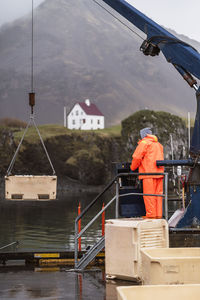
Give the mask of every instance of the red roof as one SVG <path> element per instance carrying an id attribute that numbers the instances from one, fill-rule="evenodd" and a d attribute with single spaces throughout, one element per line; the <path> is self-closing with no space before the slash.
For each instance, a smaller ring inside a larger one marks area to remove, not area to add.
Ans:
<path id="1" fill-rule="evenodd" d="M 80 102 L 78 103 L 87 115 L 90 115 L 103 116 L 103 115 L 100 111 L 95 104 L 90 103 L 89 107 L 86 103 L 82 103 Z"/>

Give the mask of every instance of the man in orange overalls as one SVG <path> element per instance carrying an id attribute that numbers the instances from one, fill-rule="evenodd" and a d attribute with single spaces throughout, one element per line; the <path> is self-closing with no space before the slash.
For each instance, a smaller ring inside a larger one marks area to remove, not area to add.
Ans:
<path id="1" fill-rule="evenodd" d="M 139 166 L 139 173 L 164 173 L 164 167 L 157 167 L 156 160 L 164 160 L 163 150 L 163 146 L 158 142 L 158 138 L 154 135 L 153 136 L 150 128 L 145 128 L 139 131 L 142 139 L 138 142 L 138 146 L 132 156 L 132 162 L 130 167 L 132 171 L 136 170 Z M 139 178 L 143 180 L 143 194 L 163 194 L 163 175 L 140 175 Z M 162 197 L 154 196 L 143 196 L 146 210 L 146 218 L 162 218 Z"/>

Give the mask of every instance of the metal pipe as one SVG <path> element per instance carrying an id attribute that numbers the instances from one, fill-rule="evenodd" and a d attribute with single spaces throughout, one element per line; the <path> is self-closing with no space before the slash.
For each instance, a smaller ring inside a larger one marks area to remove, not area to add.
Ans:
<path id="1" fill-rule="evenodd" d="M 157 166 L 193 166 L 194 164 L 194 162 L 193 159 L 189 158 L 190 159 L 180 160 L 157 160 L 156 163 Z M 195 162 L 195 164 L 196 164 L 200 165 L 200 161 L 196 162 L 198 163 Z"/>
<path id="2" fill-rule="evenodd" d="M 76 219 L 75 222 L 75 247 L 74 254 L 75 266 L 75 270 L 78 266 L 78 241 L 83 234 L 94 222 L 98 217 L 102 215 L 109 206 L 116 200 L 115 210 L 115 214 L 116 218 L 118 218 L 119 210 L 119 197 L 125 196 L 125 194 L 123 195 L 119 195 L 119 179 L 120 177 L 144 175 L 164 175 L 165 179 L 165 194 L 160 195 L 156 194 L 131 193 L 126 194 L 126 196 L 131 194 L 156 196 L 165 197 L 165 218 L 168 219 L 168 215 L 167 208 L 168 210 L 167 201 L 167 187 L 168 173 L 136 173 L 130 172 L 132 173 L 119 173 L 108 185 L 103 191 L 103 192 L 98 195 L 85 209 Z M 116 194 L 106 205 L 102 207 L 101 211 L 94 217 L 90 221 L 79 233 L 78 231 L 78 226 L 79 222 L 81 219 L 86 213 L 97 201 L 107 190 L 110 186 L 111 187 L 114 182 L 116 183 Z"/>
<path id="3" fill-rule="evenodd" d="M 78 233 L 78 224 L 79 218 L 77 217 L 75 221 L 76 226 L 75 229 L 75 235 L 77 232 L 76 239 L 77 241 L 82 235 L 90 226 L 102 213 L 103 212 L 111 205 L 114 200 L 116 200 L 117 196 L 116 194 L 105 206 L 92 220 L 81 230 L 82 231 Z M 165 197 L 166 200 L 167 198 L 167 185 L 166 176 L 168 179 L 168 174 L 166 173 L 160 173 L 165 176 L 165 185 L 166 189 L 165 194 L 161 195 L 155 194 L 151 194 L 135 193 L 131 193 L 122 195 L 118 195 L 118 197 L 120 197 L 131 194 L 134 195 L 143 195 L 154 196 Z M 117 213 L 118 215 L 118 211 L 117 209 Z M 134 173 L 129 173 L 132 174 Z M 126 174 L 125 172 L 124 174 Z M 140 174 L 142 174 L 141 172 Z"/>
<path id="4" fill-rule="evenodd" d="M 78 233 L 80 233 L 81 229 L 81 218 L 78 222 Z M 81 238 L 79 238 L 78 241 L 78 250 L 81 251 Z M 80 215 L 81 211 L 81 205 L 79 201 L 78 210 L 78 215 Z"/>
<path id="5" fill-rule="evenodd" d="M 131 172 L 129 173 L 120 173 L 116 175 L 113 179 L 104 189 L 94 200 L 90 202 L 88 206 L 84 209 L 83 210 L 79 216 L 78 215 L 74 222 L 78 222 L 78 220 L 82 218 L 87 212 L 98 200 L 113 184 L 116 180 L 117 178 L 131 176 L 137 176 L 142 175 L 146 176 L 151 175 L 163 175 L 166 173 L 137 173 Z M 161 162 L 163 162 L 162 160 Z"/>
<path id="6" fill-rule="evenodd" d="M 78 232 L 78 224 L 79 223 L 75 222 L 75 238 L 74 236 L 75 240 L 75 246 L 74 253 L 75 267 L 76 268 L 78 264 L 78 238 L 77 240 Z"/>
<path id="7" fill-rule="evenodd" d="M 168 173 L 165 173 L 164 181 L 166 182 L 164 182 L 165 186 L 165 218 L 168 222 L 168 201 L 167 197 L 168 193 Z"/>
<path id="8" fill-rule="evenodd" d="M 152 196 L 163 197 L 164 199 L 165 195 L 165 194 L 160 195 L 162 194 L 151 194 L 137 193 L 125 193 L 127 194 L 123 194 L 119 195 L 119 197 L 128 196 L 134 195 L 143 196 Z"/>
<path id="9" fill-rule="evenodd" d="M 190 126 L 191 128 L 190 119 L 190 112 L 188 112 L 188 154 L 190 158 L 190 138 L 191 140 L 190 135 Z"/>
<path id="10" fill-rule="evenodd" d="M 103 211 L 102 214 L 102 236 L 106 235 L 105 234 L 105 211 Z M 103 210 L 105 206 L 103 202 L 102 209 Z"/>
<path id="11" fill-rule="evenodd" d="M 94 224 L 93 223 L 102 213 L 103 212 L 108 208 L 106 207 L 109 207 L 116 198 L 116 196 L 114 196 L 110 201 L 110 202 L 106 204 L 104 208 L 92 219 L 91 220 L 81 231 L 79 234 L 78 233 L 76 239 L 80 239 L 78 238 L 81 237 L 84 232 L 90 227 L 90 225 Z M 78 223 L 76 222 L 75 222 L 76 224 Z"/>
<path id="12" fill-rule="evenodd" d="M 119 181 L 117 177 L 116 184 L 116 198 L 115 213 L 115 218 L 117 219 L 119 216 L 119 211 L 118 213 L 119 205 Z"/>
<path id="13" fill-rule="evenodd" d="M 0 250 L 4 249 L 11 246 L 16 244 L 17 246 L 19 243 L 20 242 L 16 241 L 14 242 L 13 242 L 7 245 L 0 248 Z"/>
<path id="14" fill-rule="evenodd" d="M 172 160 L 174 160 L 174 154 L 173 145 L 173 141 L 172 134 L 170 134 L 171 149 Z M 173 165 L 172 169 L 173 177 L 173 183 L 175 187 L 175 170 Z"/>
<path id="15" fill-rule="evenodd" d="M 197 84 L 193 84 L 193 89 L 194 87 L 195 91 L 198 91 L 199 88 Z"/>

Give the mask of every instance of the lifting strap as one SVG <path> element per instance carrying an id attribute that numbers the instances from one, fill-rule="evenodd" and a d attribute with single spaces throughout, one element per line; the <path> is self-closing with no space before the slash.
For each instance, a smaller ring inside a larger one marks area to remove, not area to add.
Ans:
<path id="1" fill-rule="evenodd" d="M 30 116 L 30 119 L 26 127 L 22 137 L 15 153 L 11 161 L 6 174 L 8 175 L 6 176 L 10 176 L 16 159 L 16 157 L 18 153 L 25 136 L 30 125 L 33 124 L 39 136 L 40 140 L 45 152 L 51 167 L 53 172 L 53 175 L 55 175 L 55 171 L 52 163 L 46 148 L 43 140 L 39 130 L 36 124 L 34 119 L 34 115 L 32 113 Z"/>

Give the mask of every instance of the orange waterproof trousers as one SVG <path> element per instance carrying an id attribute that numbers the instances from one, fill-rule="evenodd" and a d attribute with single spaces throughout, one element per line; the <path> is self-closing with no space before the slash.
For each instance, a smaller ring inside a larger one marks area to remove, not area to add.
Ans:
<path id="1" fill-rule="evenodd" d="M 146 217 L 153 218 L 162 218 L 162 197 L 154 196 L 143 196 L 146 210 Z M 163 178 L 144 178 L 143 181 L 143 193 L 146 194 L 163 194 Z"/>

